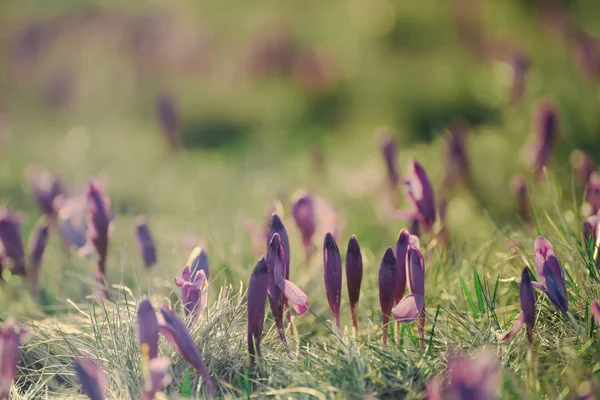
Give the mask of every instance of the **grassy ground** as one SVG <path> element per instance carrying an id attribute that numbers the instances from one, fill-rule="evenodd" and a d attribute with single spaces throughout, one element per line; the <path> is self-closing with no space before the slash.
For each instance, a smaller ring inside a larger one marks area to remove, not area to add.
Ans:
<path id="1" fill-rule="evenodd" d="M 180 274 L 188 255 L 183 239 L 191 234 L 203 239 L 212 270 L 208 310 L 191 328 L 222 397 L 331 398 L 423 398 L 425 381 L 443 370 L 450 354 L 488 347 L 501 359 L 501 398 L 571 398 L 581 383 L 599 374 L 600 339 L 589 309 L 591 300 L 600 298 L 597 269 L 580 235 L 582 192 L 575 186 L 568 158 L 572 148 L 583 148 L 600 160 L 599 85 L 578 76 L 570 48 L 559 36 L 541 30 L 532 6 L 510 1 L 468 2 L 458 13 L 466 18 L 479 10 L 484 36 L 526 50 L 532 58 L 525 97 L 518 105 L 508 106 L 510 71 L 507 52 L 481 59 L 460 44 L 450 2 L 431 0 L 419 2 L 361 1 L 308 2 L 302 7 L 270 1 L 222 5 L 218 2 L 132 3 L 125 10 L 120 2 L 8 1 L 0 5 L 2 64 L 0 111 L 0 202 L 30 215 L 22 230 L 26 238 L 39 216 L 27 188 L 24 172 L 28 164 L 39 163 L 59 173 L 72 187 L 85 184 L 90 176 L 106 176 L 116 222 L 110 245 L 108 271 L 112 302 L 98 303 L 91 298 L 94 266 L 87 260 L 65 257 L 56 238 L 51 239 L 42 271 L 40 300 L 30 298 L 23 280 L 9 276 L 0 291 L 0 320 L 12 315 L 33 328 L 33 336 L 25 346 L 13 398 L 80 398 L 71 357 L 87 353 L 100 361 L 109 378 L 109 398 L 135 398 L 143 387 L 140 357 L 134 334 L 136 301 L 148 293 L 155 305 L 166 302 L 180 310 L 178 289 L 172 279 Z M 447 215 L 453 245 L 447 250 L 430 243 L 425 254 L 428 345 L 423 350 L 416 341 L 417 327 L 406 324 L 387 347 L 382 345 L 377 283 L 379 263 L 387 246 L 392 246 L 405 223 L 388 218 L 382 209 L 388 196 L 377 128 L 383 124 L 393 127 L 400 145 L 400 166 L 402 175 L 411 156 L 420 160 L 438 189 L 443 178 L 442 133 L 454 118 L 467 119 L 472 127 L 469 143 L 474 189 L 461 188 L 450 201 Z M 269 202 L 277 200 L 291 239 L 291 279 L 309 294 L 310 312 L 294 320 L 297 335 L 289 335 L 290 353 L 284 351 L 269 313 L 265 327 L 263 373 L 258 374 L 247 369 L 245 294 L 249 273 L 256 261 L 244 224 L 251 219 L 262 225 Z M 289 213 L 290 196 L 301 187 L 330 200 L 345 225 L 338 246 L 343 250 L 351 233 L 358 236 L 366 267 L 359 308 L 360 335 L 353 338 L 345 288 L 342 303 L 343 335 L 334 335 L 324 289 L 320 230 L 316 255 L 305 265 L 300 236 Z M 580 330 L 559 316 L 544 296 L 538 296 L 538 317 L 535 332 L 536 366 L 528 361 L 524 333 L 508 344 L 498 343 L 519 310 L 517 282 L 524 263 L 533 268 L 533 241 L 538 234 L 549 237 L 567 274 L 570 308 Z M 299 48 L 321 50 L 335 61 L 335 80 L 319 93 L 305 88 L 292 76 L 255 78 L 246 67 L 253 40 L 281 26 L 288 27 Z M 537 181 L 527 174 L 537 226 L 531 231 L 521 223 L 509 183 L 515 173 L 526 172 L 519 156 L 531 133 L 531 108 L 542 96 L 554 100 L 560 112 L 561 134 L 547 178 Z M 175 156 L 167 151 L 154 117 L 154 99 L 163 90 L 174 94 L 181 109 L 184 150 Z M 205 389 L 198 375 L 162 341 L 160 353 L 173 356 L 173 382 L 166 393 L 201 398 Z M 133 240 L 134 218 L 146 213 L 158 247 L 159 263 L 149 272 L 144 270 Z M 15 39 L 32 22 L 41 23 L 48 41 L 41 57 L 18 62 Z M 591 1 L 570 2 L 573 17 L 586 30 L 599 35 L 600 8 Z M 160 44 L 136 53 L 130 49 L 139 22 L 156 21 Z M 64 102 L 52 96 L 61 76 L 69 76 Z M 314 148 L 323 153 L 324 173 L 314 168 Z M 507 240 L 520 245 L 515 253 L 507 245 Z"/>

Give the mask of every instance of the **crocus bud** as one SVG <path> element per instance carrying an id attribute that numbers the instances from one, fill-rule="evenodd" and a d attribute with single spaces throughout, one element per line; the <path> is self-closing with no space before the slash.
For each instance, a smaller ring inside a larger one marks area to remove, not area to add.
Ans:
<path id="1" fill-rule="evenodd" d="M 533 121 L 533 126 L 534 140 L 528 149 L 526 154 L 526 162 L 528 167 L 532 169 L 536 176 L 541 177 L 543 168 L 549 164 L 556 143 L 558 139 L 559 132 L 558 117 L 556 109 L 554 105 L 548 101 L 540 101 L 536 106 L 534 110 Z"/>
<path id="2" fill-rule="evenodd" d="M 397 144 L 392 132 L 387 128 L 386 131 L 383 135 L 381 146 L 381 150 L 387 173 L 388 182 L 392 190 L 395 190 L 397 188 L 400 178 L 397 165 Z"/>
<path id="3" fill-rule="evenodd" d="M 247 300 L 248 334 L 248 341 L 249 361 L 250 365 L 254 364 L 255 356 L 262 357 L 260 347 L 265 315 L 265 307 L 269 282 L 269 273 L 266 261 L 263 256 L 258 262 L 253 269 L 248 285 Z"/>
<path id="4" fill-rule="evenodd" d="M 0 208 L 0 257 L 3 261 L 4 268 L 10 269 L 12 274 L 26 276 L 25 258 L 19 217 L 7 208 Z"/>
<path id="5" fill-rule="evenodd" d="M 444 151 L 445 155 L 445 173 L 443 183 L 444 188 L 449 194 L 453 191 L 457 184 L 462 183 L 469 184 L 471 180 L 470 165 L 466 144 L 466 140 L 468 135 L 468 126 L 461 122 L 456 122 L 451 126 L 446 135 L 445 147 Z"/>
<path id="6" fill-rule="evenodd" d="M 57 211 L 55 205 L 55 199 L 60 196 L 64 196 L 65 192 L 62 184 L 57 176 L 46 170 L 34 165 L 32 165 L 26 169 L 26 176 L 32 191 L 36 203 L 41 212 L 51 218 L 55 217 Z"/>
<path id="7" fill-rule="evenodd" d="M 529 344 L 533 345 L 533 330 L 535 323 L 535 296 L 529 271 L 526 266 L 523 270 L 520 288 L 520 297 L 521 309 L 523 313 L 523 319 L 527 328 L 527 335 Z"/>
<path id="8" fill-rule="evenodd" d="M 598 325 L 600 326 L 600 306 L 597 301 L 592 301 L 592 313 L 595 320 Z"/>
<path id="9" fill-rule="evenodd" d="M 37 226 L 31 234 L 29 242 L 29 267 L 27 273 L 29 282 L 30 292 L 33 295 L 37 294 L 39 282 L 39 277 L 42 259 L 48 240 L 49 234 L 49 227 L 45 222 L 44 224 Z"/>
<path id="10" fill-rule="evenodd" d="M 75 364 L 75 369 L 79 379 L 83 392 L 92 400 L 100 400 L 104 399 L 104 394 L 107 383 L 106 376 L 100 365 L 97 362 L 90 358 L 79 358 L 74 360 Z"/>
<path id="11" fill-rule="evenodd" d="M 530 66 L 530 61 L 528 56 L 523 51 L 516 51 L 511 58 L 512 76 L 512 81 L 510 91 L 510 104 L 516 104 L 522 99 L 525 92 L 525 79 L 526 73 Z"/>
<path id="12" fill-rule="evenodd" d="M 157 261 L 156 247 L 152 236 L 149 229 L 148 223 L 146 218 L 140 215 L 136 220 L 136 231 L 135 233 L 138 249 L 142 257 L 145 267 L 148 268 L 152 267 Z"/>
<path id="13" fill-rule="evenodd" d="M 292 214 L 296 224 L 301 234 L 303 244 L 306 254 L 306 259 L 308 260 L 314 248 L 312 241 L 316 230 L 316 212 L 315 205 L 311 196 L 308 192 L 305 192 L 296 200 L 292 206 Z"/>
<path id="14" fill-rule="evenodd" d="M 17 369 L 20 358 L 20 346 L 27 338 L 29 333 L 28 329 L 20 328 L 13 319 L 8 318 L 0 332 L 0 399 L 8 399 L 11 385 L 17 373 Z"/>
<path id="15" fill-rule="evenodd" d="M 511 184 L 511 188 L 516 197 L 520 216 L 527 225 L 531 227 L 533 224 L 533 218 L 531 212 L 531 208 L 528 190 L 527 189 L 527 183 L 525 177 L 518 175 L 513 178 Z"/>
<path id="16" fill-rule="evenodd" d="M 332 233 L 326 233 L 324 241 L 323 253 L 324 267 L 324 276 L 326 293 L 329 305 L 334 317 L 335 326 L 336 330 L 340 328 L 340 308 L 342 283 L 341 258 L 339 250 Z"/>
<path id="17" fill-rule="evenodd" d="M 419 249 L 409 245 L 407 256 L 407 278 L 410 294 L 402 299 L 393 310 L 394 317 L 398 322 L 405 323 L 411 322 L 420 317 L 419 324 L 420 337 L 424 338 L 425 308 L 424 286 L 425 270 L 423 257 Z"/>
<path id="18" fill-rule="evenodd" d="M 595 215 L 587 218 L 582 222 L 582 230 L 584 241 L 585 249 L 589 244 L 591 239 L 595 245 L 596 241 L 596 232 L 598 221 L 598 217 Z"/>
<path id="19" fill-rule="evenodd" d="M 576 180 L 579 187 L 583 188 L 587 185 L 592 174 L 596 169 L 596 165 L 594 160 L 591 155 L 587 153 L 577 149 L 572 151 L 569 159 L 572 167 L 575 171 Z"/>
<path id="20" fill-rule="evenodd" d="M 588 186 L 586 194 L 586 201 L 590 209 L 588 215 L 596 215 L 600 210 L 600 176 L 597 172 L 593 172 L 590 177 L 588 182 Z"/>
<path id="21" fill-rule="evenodd" d="M 379 294 L 380 306 L 382 311 L 383 321 L 383 341 L 384 345 L 387 344 L 389 316 L 394 305 L 394 297 L 397 280 L 396 259 L 391 248 L 388 246 L 381 262 L 379 270 Z"/>
<path id="22" fill-rule="evenodd" d="M 206 278 L 209 279 L 210 273 L 209 263 L 206 251 L 200 246 L 195 246 L 191 252 L 186 263 L 186 267 L 189 267 L 192 277 L 196 275 L 200 270 L 204 271 Z"/>
<path id="23" fill-rule="evenodd" d="M 181 277 L 176 277 L 175 282 L 177 286 L 181 287 L 182 291 L 182 304 L 183 304 L 186 316 L 192 314 L 199 315 L 206 307 L 208 300 L 208 279 L 207 279 L 203 269 L 198 269 L 196 273 L 192 273 L 189 266 L 186 266 Z"/>
<path id="24" fill-rule="evenodd" d="M 157 98 L 156 109 L 156 114 L 160 129 L 168 144 L 172 150 L 176 150 L 179 146 L 180 137 L 180 121 L 175 100 L 170 96 L 166 94 L 162 94 Z"/>
<path id="25" fill-rule="evenodd" d="M 346 258 L 346 277 L 353 324 L 354 329 L 358 332 L 358 325 L 357 312 L 361 286 L 363 275 L 363 262 L 360 247 L 355 235 L 352 235 L 348 243 Z"/>
<path id="26" fill-rule="evenodd" d="M 400 233 L 395 246 L 396 269 L 397 273 L 397 279 L 394 294 L 394 302 L 397 304 L 401 300 L 404 295 L 407 281 L 406 265 L 407 251 L 408 253 L 410 233 L 407 230 L 403 229 Z"/>
<path id="27" fill-rule="evenodd" d="M 568 295 L 566 289 L 566 283 L 563 269 L 557 258 L 553 248 L 549 241 L 543 235 L 536 238 L 534 246 L 536 270 L 540 281 L 540 288 L 546 293 L 548 297 L 558 310 L 570 319 L 568 315 Z"/>
<path id="28" fill-rule="evenodd" d="M 436 219 L 436 209 L 433 189 L 425 171 L 421 165 L 416 160 L 411 159 L 408 169 L 410 173 L 404 182 L 407 195 L 415 209 L 415 214 L 420 224 L 422 224 L 427 231 L 431 230 Z"/>
<path id="29" fill-rule="evenodd" d="M 168 357 L 161 357 L 148 360 L 148 364 L 144 378 L 145 381 L 144 390 L 138 400 L 153 400 L 156 394 L 162 390 L 171 383 L 172 379 L 171 375 L 169 374 L 169 370 L 171 362 Z"/>
<path id="30" fill-rule="evenodd" d="M 137 337 L 140 347 L 145 345 L 147 348 L 148 358 L 153 359 L 157 357 L 158 353 L 159 328 L 155 310 L 150 302 L 146 297 L 138 304 L 137 317 L 137 322 L 136 329 Z"/>
<path id="31" fill-rule="evenodd" d="M 96 278 L 98 283 L 104 285 L 104 279 L 106 268 L 106 263 L 108 247 L 109 231 L 111 227 L 112 219 L 109 209 L 109 199 L 100 187 L 94 180 L 90 180 L 88 194 L 87 196 L 89 209 L 88 224 L 88 240 L 95 250 L 98 257 L 98 272 Z"/>
<path id="32" fill-rule="evenodd" d="M 205 381 L 210 399 L 215 399 L 215 392 L 212 380 L 209 372 L 202 359 L 202 355 L 193 340 L 182 321 L 164 304 L 160 309 L 160 314 L 157 314 L 160 332 L 182 357 L 200 373 Z"/>
<path id="33" fill-rule="evenodd" d="M 280 237 L 284 255 L 284 274 L 286 279 L 289 279 L 290 253 L 290 247 L 289 240 L 286 229 L 280 217 L 274 212 L 269 219 L 268 227 L 267 242 L 268 247 L 275 233 L 277 233 Z"/>

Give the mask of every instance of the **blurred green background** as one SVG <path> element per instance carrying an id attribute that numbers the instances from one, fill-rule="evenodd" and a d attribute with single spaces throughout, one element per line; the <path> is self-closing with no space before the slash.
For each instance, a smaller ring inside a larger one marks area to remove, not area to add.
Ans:
<path id="1" fill-rule="evenodd" d="M 391 127 L 398 141 L 400 174 L 404 175 L 409 157 L 417 157 L 438 189 L 443 176 L 442 135 L 453 121 L 464 120 L 472 127 L 468 142 L 476 195 L 464 188 L 450 201 L 447 220 L 457 251 L 480 248 L 503 229 L 522 225 L 509 183 L 513 175 L 526 172 L 521 159 L 522 147 L 530 140 L 532 107 L 541 97 L 553 100 L 559 111 L 561 134 L 549 172 L 560 200 L 573 211 L 565 217 L 577 229 L 579 191 L 573 191 L 573 174 L 568 160 L 571 149 L 580 148 L 600 158 L 599 77 L 583 73 L 576 57 L 579 46 L 572 27 L 600 37 L 600 5 L 595 1 L 544 2 L 503 0 L 403 1 L 371 0 L 282 2 L 278 1 L 63 1 L 3 0 L 0 11 L 0 203 L 30 214 L 23 228 L 26 238 L 38 217 L 23 171 L 34 162 L 59 174 L 75 190 L 86 185 L 89 176 L 106 176 L 117 225 L 110 244 L 109 281 L 135 287 L 140 293 L 160 284 L 175 290 L 172 277 L 181 271 L 189 254 L 183 241 L 189 234 L 203 239 L 217 283 L 245 281 L 255 260 L 244 224 L 249 219 L 264 224 L 269 203 L 279 198 L 292 243 L 292 275 L 300 286 L 322 285 L 320 254 L 304 267 L 300 238 L 289 212 L 289 197 L 301 187 L 330 200 L 343 222 L 342 250 L 350 233 L 356 233 L 372 267 L 406 222 L 390 220 L 380 208 L 387 191 L 385 169 L 380 153 L 380 126 Z M 75 257 L 67 261 L 54 238 L 49 247 L 42 273 L 43 303 L 48 313 L 61 308 L 65 297 L 80 300 L 89 293 L 93 264 Z M 159 248 L 159 262 L 150 276 L 142 266 L 133 241 L 134 217 L 146 213 Z M 156 102 L 161 93 L 173 97 L 180 116 L 181 151 L 170 152 L 157 120 Z M 529 60 L 523 98 L 510 102 L 514 55 L 519 52 Z M 528 174 L 534 206 L 542 210 L 551 205 L 556 191 L 544 182 L 535 184 Z M 6 306 L 11 313 L 28 305 L 21 281 L 12 279 L 4 294 L 24 299 Z M 376 273 L 366 277 L 371 296 L 376 296 Z M 313 310 L 326 312 L 325 299 L 314 299 Z"/>

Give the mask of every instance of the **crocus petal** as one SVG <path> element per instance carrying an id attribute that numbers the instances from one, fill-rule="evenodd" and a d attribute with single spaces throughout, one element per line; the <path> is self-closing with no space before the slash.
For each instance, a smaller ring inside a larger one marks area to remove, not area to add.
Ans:
<path id="1" fill-rule="evenodd" d="M 155 264 L 157 260 L 156 248 L 153 237 L 150 231 L 146 217 L 140 216 L 136 220 L 136 240 L 138 248 L 145 266 L 149 268 Z"/>
<path id="2" fill-rule="evenodd" d="M 198 271 L 203 270 L 207 278 L 210 278 L 210 271 L 208 258 L 205 250 L 200 246 L 196 246 L 192 251 L 188 259 L 186 264 L 186 268 L 189 268 L 190 274 L 191 277 L 185 280 L 193 280 Z"/>
<path id="3" fill-rule="evenodd" d="M 323 253 L 324 267 L 324 276 L 326 293 L 329 305 L 334 316 L 336 327 L 339 328 L 340 324 L 339 318 L 341 298 L 342 279 L 341 264 L 341 258 L 339 250 L 332 233 L 326 233 L 324 241 Z"/>
<path id="4" fill-rule="evenodd" d="M 405 189 L 408 197 L 414 205 L 419 216 L 420 222 L 424 225 L 427 230 L 431 229 L 436 219 L 436 210 L 433 189 L 426 173 L 424 169 L 415 159 L 411 159 L 409 163 L 409 175 L 405 182 Z"/>
<path id="5" fill-rule="evenodd" d="M 84 392 L 91 400 L 103 400 L 106 386 L 106 375 L 98 363 L 92 359 L 88 358 L 80 358 L 75 360 L 75 368 Z"/>
<path id="6" fill-rule="evenodd" d="M 423 257 L 420 251 L 416 248 L 410 246 L 407 255 L 407 265 L 408 283 L 410 292 L 413 293 L 424 295 L 424 280 L 425 276 L 424 263 Z"/>
<path id="7" fill-rule="evenodd" d="M 522 276 L 520 288 L 520 300 L 523 317 L 524 322 L 533 328 L 535 321 L 535 296 L 530 275 L 526 266 L 522 272 Z"/>
<path id="8" fill-rule="evenodd" d="M 269 298 L 269 304 L 282 342 L 287 343 L 283 326 L 283 315 L 284 297 L 279 285 L 279 284 L 283 279 L 283 258 L 281 242 L 279 234 L 275 233 L 268 247 L 266 260 L 269 276 L 267 294 Z"/>
<path id="9" fill-rule="evenodd" d="M 532 287 L 543 292 L 546 292 L 546 287 L 542 284 L 541 283 L 532 281 L 531 283 Z"/>
<path id="10" fill-rule="evenodd" d="M 290 267 L 290 246 L 287 231 L 280 217 L 274 212 L 269 219 L 268 227 L 267 246 L 269 246 L 274 235 L 277 234 L 279 235 L 281 242 L 282 249 L 284 257 L 284 268 L 283 270 L 285 279 L 289 279 L 290 273 L 289 269 Z"/>
<path id="11" fill-rule="evenodd" d="M 394 255 L 396 256 L 396 270 L 397 276 L 396 287 L 394 291 L 394 302 L 397 304 L 404 295 L 404 291 L 406 290 L 406 257 L 408 250 L 410 235 L 406 229 L 401 229 L 394 251 Z"/>
<path id="12" fill-rule="evenodd" d="M 248 335 L 248 346 L 251 365 L 254 361 L 255 351 L 257 356 L 261 357 L 260 345 L 265 315 L 265 307 L 269 278 L 269 273 L 266 261 L 263 257 L 258 261 L 253 270 L 249 280 L 247 298 Z"/>
<path id="13" fill-rule="evenodd" d="M 423 296 L 419 294 L 410 294 L 401 300 L 393 310 L 393 315 L 397 322 L 407 323 L 416 320 L 423 311 L 425 302 Z"/>
<path id="14" fill-rule="evenodd" d="M 592 301 L 592 313 L 597 324 L 600 325 L 600 306 L 597 301 Z"/>
<path id="15" fill-rule="evenodd" d="M 568 298 L 564 273 L 563 269 L 558 260 L 552 246 L 546 238 L 541 236 L 536 238 L 534 246 L 536 269 L 541 283 L 545 286 L 547 295 L 553 304 L 562 312 L 566 314 L 568 311 Z"/>
<path id="16" fill-rule="evenodd" d="M 8 398 L 12 382 L 16 376 L 17 372 L 18 363 L 20 359 L 20 345 L 27 338 L 28 330 L 18 326 L 14 320 L 9 318 L 5 323 L 0 333 L 0 398 Z"/>
<path id="17" fill-rule="evenodd" d="M 144 344 L 148 344 L 148 355 L 150 359 L 156 358 L 158 353 L 159 328 L 155 310 L 148 299 L 143 299 L 138 306 L 137 317 L 137 336 L 140 346 Z"/>
<path id="18" fill-rule="evenodd" d="M 518 332 L 521 328 L 525 321 L 524 322 L 524 317 L 523 312 L 522 312 L 518 314 L 518 315 L 511 330 L 503 336 L 500 340 L 501 342 L 505 342 L 513 338 Z"/>
<path id="19" fill-rule="evenodd" d="M 148 380 L 146 390 L 139 400 L 149 400 L 153 399 L 156 393 L 161 391 L 172 382 L 172 378 L 169 372 L 171 361 L 168 357 L 161 357 L 159 358 L 155 358 L 149 361 L 148 368 L 149 377 L 145 378 Z"/>
<path id="20" fill-rule="evenodd" d="M 285 296 L 289 301 L 292 305 L 298 316 L 304 315 L 308 309 L 308 296 L 299 288 L 292 282 L 288 280 L 283 280 L 283 288 L 282 290 Z"/>
<path id="21" fill-rule="evenodd" d="M 381 149 L 386 168 L 388 180 L 391 189 L 395 189 L 400 181 L 397 165 L 397 145 L 395 140 L 390 131 L 386 133 L 382 140 Z"/>
<path id="22" fill-rule="evenodd" d="M 360 292 L 363 275 L 363 262 L 360 247 L 355 235 L 352 235 L 349 241 L 346 256 L 346 278 L 350 304 L 353 323 L 353 326 L 358 330 L 357 315 L 357 308 L 360 295 Z"/>
<path id="23" fill-rule="evenodd" d="M 26 276 L 25 259 L 25 255 L 20 225 L 20 221 L 16 213 L 13 212 L 7 208 L 0 208 L 0 247 L 4 261 L 9 260 L 11 264 L 5 264 L 5 268 L 9 265 L 12 273 L 16 275 Z"/>

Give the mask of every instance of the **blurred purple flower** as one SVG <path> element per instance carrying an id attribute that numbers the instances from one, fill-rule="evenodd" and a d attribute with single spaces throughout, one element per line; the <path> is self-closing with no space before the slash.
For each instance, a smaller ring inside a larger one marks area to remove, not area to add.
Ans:
<path id="1" fill-rule="evenodd" d="M 172 150 L 177 150 L 179 146 L 180 137 L 180 119 L 176 103 L 173 97 L 163 93 L 159 95 L 156 104 L 156 114 L 159 125 L 162 132 L 169 145 Z"/>
<path id="2" fill-rule="evenodd" d="M 249 58 L 249 67 L 253 75 L 261 76 L 280 75 L 282 76 L 289 75 L 292 69 L 294 58 L 297 52 L 296 44 L 289 30 L 280 28 L 257 39 L 252 43 L 252 47 Z"/>
<path id="3" fill-rule="evenodd" d="M 596 165 L 594 160 L 591 155 L 587 153 L 577 149 L 572 151 L 569 159 L 572 167 L 575 171 L 576 180 L 579 187 L 583 188 L 587 186 L 589 181 L 592 174 L 596 169 Z"/>
<path id="4" fill-rule="evenodd" d="M 40 271 L 42 263 L 42 258 L 48 241 L 49 233 L 49 226 L 47 223 L 43 223 L 35 228 L 30 237 L 28 246 L 29 250 L 29 260 L 28 277 L 30 293 L 35 296 L 38 292 Z"/>
<path id="5" fill-rule="evenodd" d="M 470 164 L 467 149 L 466 142 L 468 135 L 468 127 L 465 123 L 458 121 L 451 125 L 445 137 L 445 172 L 443 180 L 443 185 L 444 189 L 447 193 L 451 193 L 459 183 L 469 184 L 471 180 Z"/>
<path id="6" fill-rule="evenodd" d="M 18 326 L 12 318 L 8 318 L 0 332 L 0 399 L 8 399 L 11 385 L 17 374 L 17 369 L 20 358 L 20 346 L 27 338 L 29 333 L 28 329 Z"/>
<path id="7" fill-rule="evenodd" d="M 91 358 L 79 358 L 74 360 L 75 364 L 75 369 L 84 393 L 92 400 L 102 400 L 104 397 L 104 393 L 107 385 L 107 381 L 105 373 L 99 364 Z"/>
<path id="8" fill-rule="evenodd" d="M 591 239 L 594 246 L 597 240 L 598 216 L 594 215 L 586 218 L 582 223 L 582 230 L 584 241 L 585 249 L 589 244 Z"/>
<path id="9" fill-rule="evenodd" d="M 433 189 L 425 171 L 421 165 L 416 160 L 411 159 L 409 165 L 409 174 L 404 183 L 407 196 L 413 206 L 413 210 L 397 210 L 392 215 L 401 219 L 416 221 L 424 227 L 426 231 L 431 231 L 436 219 L 436 208 Z M 412 228 L 415 232 L 413 232 L 414 235 L 418 229 Z"/>
<path id="10" fill-rule="evenodd" d="M 388 182 L 392 191 L 395 191 L 397 187 L 400 180 L 400 176 L 398 171 L 397 162 L 397 144 L 392 132 L 388 129 L 385 129 L 385 133 L 383 135 L 381 143 L 381 150 L 385 164 L 387 173 Z"/>
<path id="11" fill-rule="evenodd" d="M 301 234 L 303 244 L 306 254 L 306 260 L 309 260 L 310 257 L 315 248 L 315 247 L 312 241 L 316 230 L 316 214 L 315 205 L 309 192 L 304 192 L 294 203 L 292 206 L 292 214 L 296 224 Z"/>
<path id="12" fill-rule="evenodd" d="M 140 347 L 147 346 L 147 355 L 149 359 L 157 358 L 158 352 L 159 328 L 155 310 L 150 302 L 146 297 L 138 304 L 137 317 L 137 322 L 136 329 L 137 337 Z"/>
<path id="13" fill-rule="evenodd" d="M 500 384 L 499 375 L 500 366 L 495 356 L 486 350 L 478 353 L 475 357 L 471 359 L 460 357 L 453 358 L 449 361 L 448 370 L 448 377 L 447 381 L 440 377 L 436 377 L 427 384 L 426 391 L 428 400 L 442 400 L 446 399 L 461 400 L 493 400 L 497 398 Z"/>
<path id="14" fill-rule="evenodd" d="M 511 58 L 512 76 L 512 81 L 510 91 L 510 104 L 516 104 L 523 98 L 525 91 L 525 78 L 527 71 L 530 67 L 530 60 L 525 52 L 518 50 L 513 53 Z"/>
<path id="15" fill-rule="evenodd" d="M 596 79 L 600 77 L 600 41 L 596 38 L 584 32 L 578 32 L 577 44 L 575 48 L 575 60 L 580 73 L 582 75 L 586 78 Z"/>
<path id="16" fill-rule="evenodd" d="M 600 176 L 597 172 L 593 172 L 590 177 L 588 182 L 588 186 L 586 194 L 586 201 L 590 208 L 588 215 L 596 215 L 600 210 Z"/>
<path id="17" fill-rule="evenodd" d="M 191 275 L 193 276 L 199 272 L 200 270 L 204 271 L 207 281 L 210 277 L 210 270 L 208 258 L 206 251 L 199 245 L 194 247 L 190 254 L 186 263 L 186 267 L 190 267 Z"/>
<path id="18" fill-rule="evenodd" d="M 549 241 L 544 236 L 538 236 L 535 241 L 534 246 L 536 269 L 540 282 L 533 282 L 532 285 L 536 288 L 545 292 L 555 307 L 560 311 L 570 320 L 572 320 L 568 314 L 568 295 L 566 289 L 566 283 L 563 269 L 557 258 L 553 248 Z"/>
<path id="19" fill-rule="evenodd" d="M 425 270 L 423 257 L 419 249 L 411 245 L 408 249 L 406 265 L 407 280 L 410 294 L 404 297 L 396 306 L 393 311 L 394 318 L 399 322 L 404 323 L 411 322 L 420 317 L 419 324 L 419 330 L 422 339 L 424 337 L 425 307 L 425 289 L 424 285 L 425 275 Z"/>
<path id="20" fill-rule="evenodd" d="M 342 268 L 340 252 L 333 236 L 331 233 L 326 233 L 324 240 L 323 254 L 324 266 L 324 275 L 326 294 L 329 305 L 334 317 L 335 329 L 340 330 L 340 310 L 342 283 Z"/>
<path id="21" fill-rule="evenodd" d="M 103 286 L 105 285 L 104 281 L 105 277 L 109 235 L 111 228 L 113 217 L 109 210 L 110 203 L 108 197 L 101 188 L 98 182 L 90 179 L 87 199 L 89 208 L 88 213 L 88 227 L 87 231 L 88 245 L 93 247 L 98 257 L 97 263 L 98 269 L 96 277 L 97 283 Z"/>
<path id="22" fill-rule="evenodd" d="M 58 212 L 56 201 L 58 197 L 66 195 L 64 188 L 59 178 L 51 172 L 36 165 L 30 165 L 26 171 L 26 176 L 30 186 L 37 205 L 41 212 L 48 216 L 51 220 L 55 219 Z"/>
<path id="23" fill-rule="evenodd" d="M 61 196 L 57 198 L 59 205 L 57 223 L 60 234 L 66 243 L 66 247 L 74 246 L 79 249 L 83 249 L 87 242 L 87 217 L 88 209 L 86 196 L 81 195 L 68 198 Z M 69 249 L 67 248 L 67 254 Z"/>
<path id="24" fill-rule="evenodd" d="M 542 176 L 544 167 L 548 166 L 558 139 L 559 129 L 558 113 L 554 105 L 550 102 L 546 100 L 542 100 L 535 106 L 533 117 L 533 131 L 534 137 L 533 141 L 526 150 L 525 157 L 526 164 L 534 173 L 538 178 Z"/>
<path id="25" fill-rule="evenodd" d="M 206 308 L 208 300 L 208 280 L 203 269 L 199 269 L 194 273 L 192 273 L 190 267 L 186 266 L 184 269 L 181 277 L 176 277 L 175 282 L 177 286 L 181 287 L 182 293 L 182 304 L 183 304 L 186 316 L 193 314 L 199 315 Z"/>
<path id="26" fill-rule="evenodd" d="M 533 330 L 535 323 L 535 296 L 529 271 L 527 267 L 525 267 L 522 272 L 522 277 L 520 285 L 520 297 L 521 311 L 518 315 L 516 320 L 512 328 L 501 340 L 503 342 L 507 341 L 514 337 L 519 331 L 523 324 L 526 324 L 527 332 L 527 337 L 529 345 L 532 349 L 533 343 Z"/>
<path id="27" fill-rule="evenodd" d="M 10 269 L 12 274 L 24 276 L 27 274 L 25 260 L 25 256 L 20 225 L 21 221 L 18 215 L 5 207 L 0 209 L 0 257 L 2 260 L 4 268 Z"/>
<path id="28" fill-rule="evenodd" d="M 136 220 L 136 237 L 137 245 L 145 265 L 147 269 L 148 268 L 152 267 L 157 261 L 156 247 L 148 225 L 147 219 L 143 216 L 139 216 Z"/>
<path id="29" fill-rule="evenodd" d="M 392 249 L 388 246 L 381 262 L 379 270 L 379 298 L 383 321 L 383 342 L 385 346 L 387 344 L 388 330 L 388 324 L 391 311 L 394 305 L 394 298 L 397 281 L 396 259 L 394 256 Z"/>
<path id="30" fill-rule="evenodd" d="M 260 346 L 262 337 L 262 332 L 264 324 L 266 299 L 269 285 L 269 271 L 266 261 L 263 256 L 256 264 L 251 274 L 248 286 L 247 301 L 248 333 L 248 341 L 249 361 L 250 365 L 254 365 L 255 357 L 262 358 Z"/>
<path id="31" fill-rule="evenodd" d="M 591 307 L 593 316 L 597 324 L 600 326 L 600 305 L 597 301 L 593 300 L 592 303 Z"/>
<path id="32" fill-rule="evenodd" d="M 172 379 L 171 375 L 169 374 L 169 370 L 171 362 L 168 357 L 151 358 L 148 362 L 145 380 L 144 390 L 138 400 L 154 400 L 156 393 L 161 391 L 171 383 Z"/>
<path id="33" fill-rule="evenodd" d="M 531 206 L 527 186 L 527 182 L 525 177 L 521 175 L 516 175 L 518 176 L 514 176 L 511 182 L 511 188 L 517 200 L 518 205 L 519 213 L 524 222 L 530 227 L 534 226 L 533 225 L 533 219 L 531 211 Z"/>
<path id="34" fill-rule="evenodd" d="M 355 235 L 352 235 L 349 240 L 347 249 L 345 265 L 346 265 L 346 276 L 353 326 L 358 334 L 358 319 L 357 315 L 358 305 L 363 274 L 363 261 L 360 247 Z"/>
<path id="35" fill-rule="evenodd" d="M 206 383 L 210 400 L 215 398 L 215 391 L 210 374 L 204 363 L 200 352 L 182 321 L 164 304 L 160 309 L 160 314 L 157 314 L 160 332 L 184 359 L 198 371 L 199 371 Z"/>

